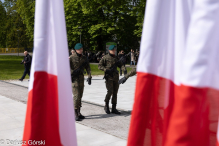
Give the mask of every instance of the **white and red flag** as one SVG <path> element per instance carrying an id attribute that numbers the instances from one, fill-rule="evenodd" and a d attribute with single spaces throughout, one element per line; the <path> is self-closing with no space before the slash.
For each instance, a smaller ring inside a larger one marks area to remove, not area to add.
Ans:
<path id="1" fill-rule="evenodd" d="M 75 124 L 73 104 L 70 73 L 68 54 L 67 38 L 63 0 L 37 0 L 35 9 L 34 44 L 34 50 L 32 63 L 28 97 L 26 117 L 24 129 L 23 140 L 26 141 L 26 145 L 37 145 L 44 144 L 48 146 L 77 146 Z"/>
<path id="2" fill-rule="evenodd" d="M 128 146 L 210 146 L 215 146 L 217 142 L 217 133 L 219 102 L 219 43 L 219 0 L 148 0 L 146 10 L 141 43 L 140 56 L 137 69 L 138 74 L 136 84 L 135 99 L 132 114 L 128 139 Z"/>

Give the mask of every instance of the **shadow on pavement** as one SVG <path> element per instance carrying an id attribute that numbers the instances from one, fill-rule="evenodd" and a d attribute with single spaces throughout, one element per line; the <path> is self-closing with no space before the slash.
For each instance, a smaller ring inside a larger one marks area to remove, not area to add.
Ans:
<path id="1" fill-rule="evenodd" d="M 90 115 L 84 117 L 87 119 L 100 119 L 104 118 L 117 117 L 127 117 L 131 115 L 131 112 L 129 111 L 119 111 L 122 113 L 120 115 L 114 114 L 110 113 L 112 114 L 102 114 Z"/>

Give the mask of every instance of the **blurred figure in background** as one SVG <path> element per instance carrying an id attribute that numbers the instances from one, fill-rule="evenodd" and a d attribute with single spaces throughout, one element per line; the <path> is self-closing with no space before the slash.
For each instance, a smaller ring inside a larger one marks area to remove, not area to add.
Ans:
<path id="1" fill-rule="evenodd" d="M 102 53 L 101 58 L 102 59 L 105 55 L 105 53 Z"/>
<path id="2" fill-rule="evenodd" d="M 69 56 L 69 58 L 70 60 L 70 56 L 74 54 L 75 52 L 74 48 L 73 50 L 72 48 L 71 53 Z"/>
<path id="3" fill-rule="evenodd" d="M 135 57 L 135 64 L 137 65 L 138 60 L 139 56 L 139 52 L 140 51 L 136 50 Z"/>
<path id="4" fill-rule="evenodd" d="M 130 66 L 133 65 L 135 65 L 135 54 L 134 50 L 131 49 L 131 61 Z"/>
<path id="5" fill-rule="evenodd" d="M 124 51 L 122 49 L 118 54 L 119 59 L 124 56 L 125 56 Z M 120 76 L 122 76 L 122 69 L 120 67 Z M 124 73 L 125 76 L 127 74 L 127 70 L 125 68 Z M 125 64 L 122 65 L 125 67 Z"/>
<path id="6" fill-rule="evenodd" d="M 88 54 L 87 51 L 84 51 L 83 55 L 87 58 L 88 58 Z"/>
<path id="7" fill-rule="evenodd" d="M 71 55 L 73 55 L 75 52 L 73 48 L 71 51 Z"/>
<path id="8" fill-rule="evenodd" d="M 97 58 L 98 63 L 102 58 L 102 51 L 100 51 L 96 54 Z"/>
<path id="9" fill-rule="evenodd" d="M 23 76 L 18 80 L 23 81 L 24 77 L 25 79 L 25 77 L 27 73 L 30 77 L 30 72 L 31 62 L 32 58 L 31 57 L 26 50 L 24 53 L 24 60 L 22 60 L 21 64 L 24 64 L 25 69 L 23 75 Z"/>

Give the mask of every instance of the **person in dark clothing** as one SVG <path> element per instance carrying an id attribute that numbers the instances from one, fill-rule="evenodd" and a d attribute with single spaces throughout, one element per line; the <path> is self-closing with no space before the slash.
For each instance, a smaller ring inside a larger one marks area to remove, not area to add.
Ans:
<path id="1" fill-rule="evenodd" d="M 23 81 L 24 77 L 25 79 L 25 77 L 27 73 L 30 77 L 30 73 L 31 61 L 32 60 L 30 55 L 29 55 L 27 51 L 25 51 L 24 54 L 24 60 L 20 63 L 23 64 L 24 64 L 25 69 L 23 75 L 23 76 L 18 80 Z"/>
<path id="2" fill-rule="evenodd" d="M 87 51 L 84 51 L 83 54 L 86 58 L 88 58 L 88 54 Z"/>
<path id="3" fill-rule="evenodd" d="M 88 52 L 88 59 L 89 61 L 92 57 L 92 53 L 90 52 Z M 91 59 L 90 63 L 92 61 Z"/>
<path id="4" fill-rule="evenodd" d="M 97 57 L 98 64 L 99 62 L 102 58 L 102 53 L 103 55 L 102 51 L 99 51 Z"/>
<path id="5" fill-rule="evenodd" d="M 119 58 L 123 57 L 124 55 L 125 57 L 124 51 L 122 49 L 121 51 L 118 55 Z M 122 69 L 120 67 L 120 76 L 122 76 Z M 124 73 L 125 76 L 127 74 L 127 70 L 125 70 Z M 125 68 L 125 63 L 124 66 Z"/>

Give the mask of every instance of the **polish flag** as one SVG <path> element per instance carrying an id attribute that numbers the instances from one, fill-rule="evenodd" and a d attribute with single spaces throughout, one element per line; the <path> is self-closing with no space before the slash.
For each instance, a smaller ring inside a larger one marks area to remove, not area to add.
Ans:
<path id="1" fill-rule="evenodd" d="M 217 136 L 217 142 L 216 146 L 219 146 L 219 123 L 218 123 Z"/>
<path id="2" fill-rule="evenodd" d="M 34 46 L 34 49 L 31 72 L 28 97 L 26 117 L 24 129 L 23 140 L 26 141 L 26 145 L 33 145 L 62 146 L 77 146 L 75 124 L 73 104 L 69 63 L 68 56 L 67 38 L 65 20 L 63 0 L 37 0 L 35 10 Z"/>
<path id="3" fill-rule="evenodd" d="M 145 15 L 140 52 L 137 69 L 138 74 L 136 84 L 135 99 L 132 114 L 128 139 L 128 146 L 215 146 L 217 142 L 217 129 L 219 105 L 219 16 L 219 0 L 171 0 L 167 1 L 161 0 L 148 0 Z"/>

